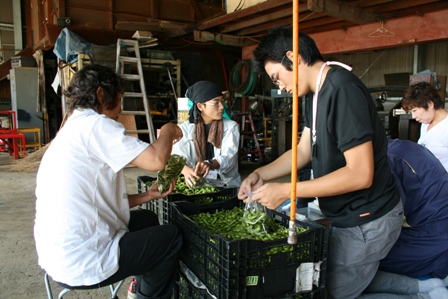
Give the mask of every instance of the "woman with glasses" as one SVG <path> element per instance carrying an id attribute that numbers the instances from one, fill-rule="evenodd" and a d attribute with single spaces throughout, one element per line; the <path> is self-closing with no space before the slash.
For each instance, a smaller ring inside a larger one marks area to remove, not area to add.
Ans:
<path id="1" fill-rule="evenodd" d="M 241 180 L 238 170 L 238 154 L 240 133 L 236 122 L 223 117 L 225 114 L 225 103 L 221 89 L 215 84 L 209 81 L 198 81 L 186 90 L 186 96 L 192 106 L 189 112 L 189 120 L 180 126 L 184 137 L 177 143 L 173 147 L 172 154 L 178 154 L 187 158 L 187 162 L 182 171 L 188 185 L 192 186 L 195 185 L 197 180 L 205 177 L 218 180 L 217 185 L 232 187 L 239 187 Z"/>

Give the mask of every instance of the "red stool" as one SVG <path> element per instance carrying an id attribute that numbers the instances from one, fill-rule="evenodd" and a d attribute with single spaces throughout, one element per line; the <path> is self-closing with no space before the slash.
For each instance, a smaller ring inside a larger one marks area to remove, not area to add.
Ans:
<path id="1" fill-rule="evenodd" d="M 26 157 L 26 140 L 25 135 L 17 131 L 16 118 L 16 114 L 14 110 L 1 110 L 0 115 L 5 115 L 8 119 L 8 127 L 0 126 L 0 140 L 10 148 L 8 149 L 13 149 L 15 159 L 19 159 L 19 142 L 21 142 L 21 148 L 23 157 Z M 12 142 L 10 141 L 12 138 Z M 11 151 L 10 154 L 11 156 Z"/>
<path id="2" fill-rule="evenodd" d="M 19 158 L 19 148 L 18 144 L 21 139 L 22 154 L 24 158 L 25 156 L 26 158 L 26 144 L 25 135 L 21 133 L 10 133 L 6 134 L 1 132 L 1 129 L 0 131 L 0 138 L 4 143 L 8 145 L 8 147 L 13 149 L 14 154 L 14 158 L 17 159 Z M 12 145 L 11 143 L 8 139 L 12 139 Z"/>

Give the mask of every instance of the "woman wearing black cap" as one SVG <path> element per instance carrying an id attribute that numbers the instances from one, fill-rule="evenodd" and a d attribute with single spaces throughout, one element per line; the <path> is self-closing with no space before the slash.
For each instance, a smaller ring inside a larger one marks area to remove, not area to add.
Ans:
<path id="1" fill-rule="evenodd" d="M 208 176 L 208 177 L 220 179 L 223 185 L 230 187 L 239 187 L 241 183 L 241 179 L 238 170 L 238 152 L 240 135 L 237 123 L 235 121 L 223 118 L 225 101 L 224 101 L 221 89 L 215 84 L 209 81 L 198 81 L 186 90 L 186 97 L 192 102 L 192 106 L 189 112 L 189 120 L 180 126 L 183 132 L 183 138 L 177 143 L 173 147 L 172 153 L 181 155 L 187 158 L 187 162 L 182 171 L 186 181 L 190 186 L 195 185 L 197 179 Z"/>

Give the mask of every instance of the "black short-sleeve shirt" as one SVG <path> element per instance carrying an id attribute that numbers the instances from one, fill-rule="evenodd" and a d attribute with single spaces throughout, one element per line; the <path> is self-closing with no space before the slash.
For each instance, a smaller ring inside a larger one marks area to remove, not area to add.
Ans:
<path id="1" fill-rule="evenodd" d="M 387 160 L 387 137 L 383 126 L 379 118 L 373 101 L 367 89 L 360 79 L 348 71 L 333 67 L 329 71 L 318 95 L 316 130 L 317 139 L 316 146 L 316 154 L 312 159 L 313 177 L 318 178 L 345 166 L 346 162 L 343 154 L 346 150 L 372 140 L 374 156 L 374 175 L 372 187 L 336 196 L 319 198 L 319 205 L 325 216 L 332 220 L 332 224 L 337 227 L 350 227 L 369 222 L 382 216 L 391 210 L 399 201 L 399 193 Z M 310 103 L 306 114 L 305 125 L 312 130 L 312 94 L 308 94 Z"/>

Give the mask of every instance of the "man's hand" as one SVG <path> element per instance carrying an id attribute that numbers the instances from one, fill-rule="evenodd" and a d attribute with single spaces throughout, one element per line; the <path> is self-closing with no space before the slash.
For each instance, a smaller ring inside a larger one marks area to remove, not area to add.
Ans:
<path id="1" fill-rule="evenodd" d="M 291 183 L 267 183 L 256 189 L 256 191 L 252 192 L 252 199 L 257 201 L 264 206 L 272 210 L 276 209 L 287 200 L 290 196 L 290 189 Z"/>
<path id="2" fill-rule="evenodd" d="M 257 172 L 252 172 L 242 183 L 239 190 L 238 194 L 238 198 L 244 201 L 248 198 L 249 191 L 254 191 L 258 188 L 263 185 L 263 181 L 260 176 Z"/>

